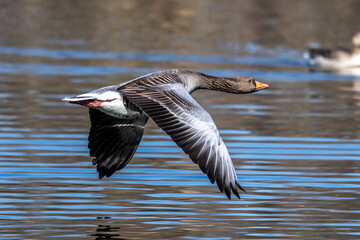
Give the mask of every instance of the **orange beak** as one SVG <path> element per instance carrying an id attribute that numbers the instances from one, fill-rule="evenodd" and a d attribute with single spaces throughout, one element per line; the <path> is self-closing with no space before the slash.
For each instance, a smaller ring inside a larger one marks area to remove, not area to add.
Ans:
<path id="1" fill-rule="evenodd" d="M 255 91 L 258 91 L 264 89 L 269 88 L 269 85 L 267 84 L 262 83 L 257 81 L 255 81 L 256 85 L 256 87 Z"/>

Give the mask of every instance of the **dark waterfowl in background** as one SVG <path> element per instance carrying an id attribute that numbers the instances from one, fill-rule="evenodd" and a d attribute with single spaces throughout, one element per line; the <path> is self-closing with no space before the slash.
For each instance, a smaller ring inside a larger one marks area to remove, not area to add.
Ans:
<path id="1" fill-rule="evenodd" d="M 353 45 L 353 49 L 349 49 L 341 47 L 333 48 L 334 49 L 328 48 L 310 48 L 304 55 L 308 62 L 310 69 L 315 70 L 334 71 L 347 69 L 352 68 L 360 68 L 360 33 L 357 33 L 352 40 Z"/>
<path id="2" fill-rule="evenodd" d="M 101 178 L 105 176 L 109 177 L 116 171 L 125 167 L 133 156 L 141 140 L 145 125 L 149 117 L 163 130 L 169 135 L 172 139 L 200 168 L 209 178 L 212 183 L 216 182 L 220 191 L 225 193 L 230 200 L 232 191 L 239 198 L 239 189 L 243 190 L 238 181 L 237 176 L 227 149 L 211 116 L 189 95 L 197 89 L 207 89 L 238 94 L 250 93 L 270 87 L 268 85 L 259 82 L 250 77 L 240 77 L 230 78 L 216 77 L 189 70 L 172 69 L 160 71 L 139 77 L 123 84 L 105 87 L 80 95 L 63 99 L 64 101 L 89 107 L 91 126 L 89 137 L 89 143 L 90 155 L 96 157 L 93 161 Z"/>

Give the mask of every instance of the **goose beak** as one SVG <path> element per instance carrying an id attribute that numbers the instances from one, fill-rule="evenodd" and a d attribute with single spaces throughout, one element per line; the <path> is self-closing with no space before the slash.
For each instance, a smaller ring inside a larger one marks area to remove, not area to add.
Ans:
<path id="1" fill-rule="evenodd" d="M 267 84 L 262 83 L 257 81 L 255 81 L 256 85 L 255 91 L 258 91 L 264 89 L 269 88 L 269 85 Z"/>

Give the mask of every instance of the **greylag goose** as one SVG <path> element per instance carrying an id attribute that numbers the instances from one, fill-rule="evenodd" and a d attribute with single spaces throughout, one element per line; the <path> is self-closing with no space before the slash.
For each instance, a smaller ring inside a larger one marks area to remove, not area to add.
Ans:
<path id="1" fill-rule="evenodd" d="M 63 98 L 64 101 L 88 107 L 91 124 L 88 141 L 91 156 L 95 157 L 92 164 L 96 165 L 100 178 L 109 177 L 116 171 L 125 167 L 133 156 L 142 138 L 145 125 L 149 117 L 163 130 L 168 134 L 171 138 L 190 158 L 206 174 L 212 183 L 216 182 L 219 189 L 231 200 L 231 191 L 239 198 L 239 189 L 244 191 L 238 181 L 230 156 L 213 120 L 207 111 L 198 104 L 189 94 L 198 89 L 207 89 L 237 94 L 251 93 L 269 87 L 268 85 L 259 82 L 250 77 L 243 76 L 232 78 L 216 77 L 193 71 L 178 69 L 172 69 L 152 73 L 142 76 L 121 84 L 102 88 L 73 97 Z"/>
<path id="2" fill-rule="evenodd" d="M 360 67 L 360 33 L 357 33 L 352 40 L 353 45 L 353 49 L 349 49 L 341 47 L 333 48 L 334 49 L 326 48 L 310 48 L 304 55 L 308 62 L 310 69 L 315 70 L 329 70 L 327 71 L 336 70 L 334 71 L 341 70 L 351 68 Z"/>

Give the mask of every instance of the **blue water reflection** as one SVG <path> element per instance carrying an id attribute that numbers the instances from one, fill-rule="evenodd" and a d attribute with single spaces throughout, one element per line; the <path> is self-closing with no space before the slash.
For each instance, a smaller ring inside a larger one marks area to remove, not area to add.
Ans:
<path id="1" fill-rule="evenodd" d="M 302 55 L 309 41 L 336 43 L 352 33 L 328 29 L 339 24 L 323 23 L 327 13 L 336 11 L 349 29 L 356 30 L 359 16 L 356 3 L 345 1 L 341 6 L 331 0 L 326 9 L 316 1 L 287 2 L 283 1 L 249 1 L 240 5 L 234 1 L 225 2 L 181 1 L 110 1 L 105 4 L 93 0 L 76 2 L 60 1 L 56 4 L 41 0 L 37 1 L 0 4 L 0 19 L 2 23 L 0 43 L 0 162 L 0 238 L 7 239 L 271 239 L 357 239 L 359 235 L 360 129 L 360 77 L 350 73 L 310 72 Z M 240 182 L 247 192 L 241 193 L 241 199 L 228 200 L 170 138 L 150 120 L 141 143 L 129 165 L 109 178 L 99 179 L 88 150 L 89 117 L 86 109 L 62 102 L 62 98 L 108 85 L 117 84 L 138 76 L 165 68 L 189 68 L 218 76 L 250 75 L 270 85 L 269 90 L 245 95 L 234 95 L 208 91 L 197 91 L 193 97 L 211 114 L 230 153 Z M 331 31 L 336 31 L 333 38 L 328 38 Z M 302 11 L 291 11 L 300 5 Z"/>

